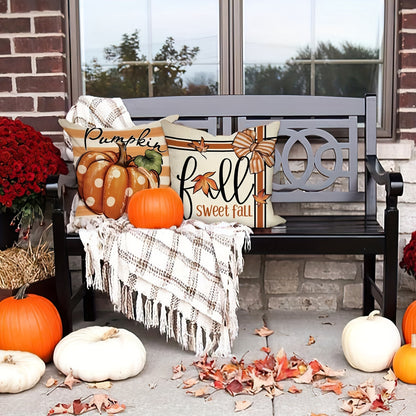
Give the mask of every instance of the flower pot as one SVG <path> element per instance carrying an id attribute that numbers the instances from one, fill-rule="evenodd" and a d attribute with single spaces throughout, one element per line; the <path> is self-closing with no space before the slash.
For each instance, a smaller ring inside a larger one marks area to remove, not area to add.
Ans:
<path id="1" fill-rule="evenodd" d="M 14 225 L 10 225 L 14 215 L 10 210 L 4 213 L 0 213 L 0 251 L 13 246 L 13 243 L 17 241 L 19 234 L 16 230 L 16 228 Z"/>

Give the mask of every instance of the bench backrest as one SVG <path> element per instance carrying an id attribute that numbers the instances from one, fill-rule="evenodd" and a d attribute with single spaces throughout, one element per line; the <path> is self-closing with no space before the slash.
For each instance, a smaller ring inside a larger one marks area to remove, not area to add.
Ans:
<path id="1" fill-rule="evenodd" d="M 125 99 L 124 102 L 134 122 L 140 124 L 173 114 L 180 114 L 179 123 L 207 131 L 214 135 L 218 134 L 229 135 L 236 131 L 270 122 L 273 118 L 281 121 L 275 156 L 275 172 L 272 202 L 310 202 L 325 203 L 366 202 L 366 213 L 374 216 L 376 212 L 376 186 L 370 179 L 365 178 L 359 186 L 359 171 L 362 175 L 363 169 L 359 168 L 359 160 L 376 153 L 376 97 L 372 95 L 362 98 L 327 97 L 307 96 L 253 96 L 236 95 L 232 96 L 184 96 Z M 364 136 L 364 140 L 359 140 L 360 133 Z"/>

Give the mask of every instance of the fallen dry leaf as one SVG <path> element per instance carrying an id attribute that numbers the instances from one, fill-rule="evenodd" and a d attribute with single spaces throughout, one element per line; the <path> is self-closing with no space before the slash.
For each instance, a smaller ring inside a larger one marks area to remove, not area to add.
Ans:
<path id="1" fill-rule="evenodd" d="M 283 388 L 280 387 L 282 386 L 279 386 L 275 384 L 275 385 L 268 387 L 266 387 L 264 388 L 266 392 L 265 396 L 271 398 L 273 398 L 281 395 L 284 394 Z"/>
<path id="2" fill-rule="evenodd" d="M 63 383 L 66 386 L 70 389 L 72 390 L 74 384 L 81 383 L 81 380 L 75 378 L 72 373 L 72 369 L 66 377 Z"/>
<path id="3" fill-rule="evenodd" d="M 48 379 L 45 384 L 46 387 L 49 388 L 55 385 L 57 385 L 58 381 L 58 380 L 52 377 L 48 378 Z"/>
<path id="4" fill-rule="evenodd" d="M 288 388 L 288 392 L 292 394 L 297 394 L 302 392 L 302 389 L 297 388 L 295 385 L 293 385 Z"/>
<path id="5" fill-rule="evenodd" d="M 183 383 L 183 389 L 187 389 L 192 387 L 200 381 L 194 378 L 191 378 L 186 380 Z"/>
<path id="6" fill-rule="evenodd" d="M 234 411 L 236 412 L 243 411 L 250 407 L 253 403 L 251 401 L 245 400 L 241 400 L 243 401 L 236 401 L 235 403 L 235 407 Z"/>
<path id="7" fill-rule="evenodd" d="M 314 337 L 310 335 L 309 338 L 307 345 L 309 346 L 315 344 L 316 341 Z"/>
<path id="8" fill-rule="evenodd" d="M 210 395 L 209 388 L 209 386 L 207 385 L 203 387 L 193 391 L 189 390 L 186 391 L 187 394 L 190 394 L 194 396 L 195 397 L 206 397 Z"/>
<path id="9" fill-rule="evenodd" d="M 109 381 L 102 381 L 104 382 L 88 383 L 87 382 L 87 386 L 90 388 L 101 389 L 109 389 L 112 387 L 112 383 Z"/>
<path id="10" fill-rule="evenodd" d="M 171 378 L 173 380 L 175 380 L 181 378 L 186 370 L 186 367 L 181 363 L 172 367 L 173 374 Z"/>
<path id="11" fill-rule="evenodd" d="M 327 380 L 323 383 L 316 385 L 323 391 L 331 391 L 338 395 L 342 394 L 342 390 L 343 386 L 342 382 L 330 379 L 325 379 Z"/>
<path id="12" fill-rule="evenodd" d="M 260 336 L 262 337 L 266 337 L 273 334 L 274 332 L 274 331 L 270 329 L 265 326 L 263 326 L 263 327 L 259 329 L 255 329 L 255 334 Z"/>

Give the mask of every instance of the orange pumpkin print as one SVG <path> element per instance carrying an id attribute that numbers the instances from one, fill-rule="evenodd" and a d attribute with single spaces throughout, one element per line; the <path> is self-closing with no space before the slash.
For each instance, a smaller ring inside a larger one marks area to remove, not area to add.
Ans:
<path id="1" fill-rule="evenodd" d="M 119 148 L 119 152 L 118 156 L 115 152 L 105 152 L 89 151 L 83 154 L 78 161 L 76 172 L 78 184 L 78 191 L 81 198 L 89 209 L 98 214 L 103 214 L 109 218 L 118 219 L 126 211 L 129 200 L 133 193 L 146 188 L 158 186 L 158 174 L 153 171 L 150 172 L 144 168 L 136 166 L 133 162 L 133 159 L 128 156 L 124 145 L 117 143 Z"/>

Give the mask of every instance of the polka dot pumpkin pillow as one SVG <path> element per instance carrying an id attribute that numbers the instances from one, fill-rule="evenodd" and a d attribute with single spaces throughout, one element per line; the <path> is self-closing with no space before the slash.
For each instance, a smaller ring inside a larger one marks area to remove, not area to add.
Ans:
<path id="1" fill-rule="evenodd" d="M 78 186 L 78 197 L 75 201 L 74 216 L 71 220 L 73 228 L 85 226 L 86 222 L 99 215 L 103 215 L 109 218 L 118 219 L 126 211 L 129 200 L 133 193 L 145 188 L 170 185 L 170 173 L 168 151 L 163 131 L 159 121 L 122 130 L 94 127 L 86 128 L 63 119 L 58 121 L 71 139 L 74 156 L 74 165 Z M 177 115 L 166 118 L 170 121 L 177 120 Z"/>

